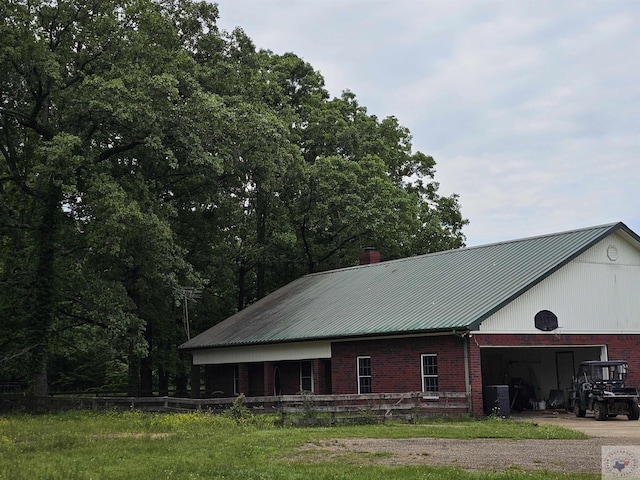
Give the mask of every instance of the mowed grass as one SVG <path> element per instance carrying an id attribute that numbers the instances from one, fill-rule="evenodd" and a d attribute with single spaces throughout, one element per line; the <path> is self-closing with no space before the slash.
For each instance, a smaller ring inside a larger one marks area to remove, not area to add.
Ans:
<path id="1" fill-rule="evenodd" d="M 467 471 L 451 467 L 411 466 L 392 466 L 376 464 L 371 454 L 347 453 L 331 458 L 315 458 L 311 463 L 306 455 L 296 455 L 301 446 L 340 438 L 404 438 L 427 437 L 450 438 L 541 438 L 545 439 L 584 438 L 582 434 L 557 427 L 510 420 L 490 419 L 429 420 L 417 424 L 389 423 L 378 425 L 330 427 L 277 427 L 273 416 L 248 416 L 240 418 L 202 413 L 178 414 L 161 414 L 111 411 L 103 412 L 74 411 L 55 415 L 0 415 L 0 479 L 134 479 L 138 480 L 179 479 L 308 480 L 339 479 L 350 480 L 403 479 L 475 479 L 590 478 L 583 475 L 569 475 L 512 469 L 501 472 Z"/>

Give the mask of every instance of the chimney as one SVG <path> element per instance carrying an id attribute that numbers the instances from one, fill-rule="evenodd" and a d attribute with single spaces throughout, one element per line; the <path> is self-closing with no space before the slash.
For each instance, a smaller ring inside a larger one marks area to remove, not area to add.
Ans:
<path id="1" fill-rule="evenodd" d="M 360 265 L 364 265 L 376 263 L 380 263 L 380 252 L 373 247 L 366 247 L 361 252 L 359 256 Z"/>

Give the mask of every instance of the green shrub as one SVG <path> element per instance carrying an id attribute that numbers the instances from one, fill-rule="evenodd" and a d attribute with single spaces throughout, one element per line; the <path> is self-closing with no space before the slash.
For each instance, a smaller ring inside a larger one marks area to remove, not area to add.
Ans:
<path id="1" fill-rule="evenodd" d="M 222 416 L 229 418 L 233 420 L 238 424 L 245 424 L 250 423 L 253 419 L 254 415 L 244 404 L 244 394 L 240 394 L 234 401 L 231 407 L 223 412 Z"/>

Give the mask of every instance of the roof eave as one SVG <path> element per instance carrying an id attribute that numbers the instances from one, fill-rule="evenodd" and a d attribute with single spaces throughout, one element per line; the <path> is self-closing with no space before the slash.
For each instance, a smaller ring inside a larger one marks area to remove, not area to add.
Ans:
<path id="1" fill-rule="evenodd" d="M 178 349 L 184 351 L 191 351 L 212 349 L 227 348 L 250 347 L 262 345 L 275 345 L 305 342 L 327 341 L 332 342 L 342 342 L 349 341 L 368 340 L 377 338 L 422 336 L 426 335 L 437 336 L 449 335 L 462 336 L 468 334 L 471 328 L 465 325 L 456 326 L 433 329 L 426 329 L 406 331 L 374 332 L 372 333 L 343 335 L 339 336 L 324 337 L 320 336 L 316 337 L 308 337 L 296 339 L 236 343 L 203 345 L 191 347 L 185 347 L 183 343 Z"/>

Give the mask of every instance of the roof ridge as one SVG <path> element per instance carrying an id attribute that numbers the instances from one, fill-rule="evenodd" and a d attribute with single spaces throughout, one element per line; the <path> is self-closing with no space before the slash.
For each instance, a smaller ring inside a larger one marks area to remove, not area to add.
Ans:
<path id="1" fill-rule="evenodd" d="M 613 222 L 593 226 L 577 228 L 569 230 L 563 231 L 518 238 L 489 243 L 466 248 L 480 248 L 498 245 L 527 241 L 544 238 L 549 238 L 564 235 L 572 234 L 586 231 L 602 229 L 606 227 L 609 229 L 620 226 L 624 226 L 624 222 Z"/>
<path id="2" fill-rule="evenodd" d="M 620 221 L 593 226 L 577 228 L 564 231 L 518 238 L 479 245 L 469 247 L 465 246 L 454 249 L 445 250 L 388 260 L 362 265 L 356 265 L 307 274 L 306 276 L 316 276 L 330 274 L 342 271 L 346 271 L 354 269 L 369 268 L 385 264 L 389 264 L 410 261 L 430 256 L 442 255 L 465 251 L 476 250 L 501 245 L 512 244 L 544 238 L 549 238 L 581 232 L 585 231 L 602 229 L 607 227 L 608 232 L 618 227 L 626 227 L 624 223 Z"/>

